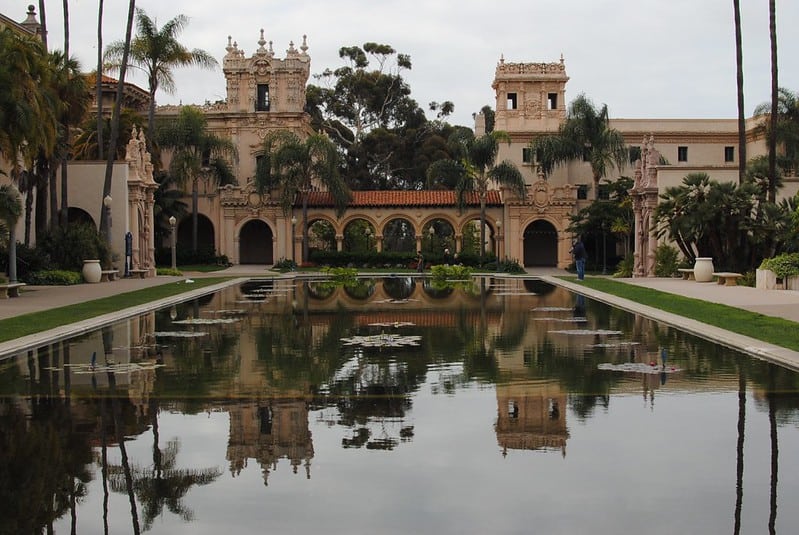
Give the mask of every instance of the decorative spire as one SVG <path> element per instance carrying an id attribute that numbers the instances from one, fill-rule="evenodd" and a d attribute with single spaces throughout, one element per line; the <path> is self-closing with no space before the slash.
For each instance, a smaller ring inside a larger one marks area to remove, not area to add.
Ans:
<path id="1" fill-rule="evenodd" d="M 499 61 L 500 65 L 503 65 L 505 61 L 504 57 L 504 53 L 502 53 Z"/>
<path id="2" fill-rule="evenodd" d="M 287 55 L 295 55 L 297 52 L 294 46 L 294 44 L 293 40 L 291 41 L 290 41 L 288 50 L 287 51 Z"/>
<path id="3" fill-rule="evenodd" d="M 266 43 L 264 36 L 264 28 L 260 29 L 260 38 L 258 41 L 259 47 L 258 52 L 261 53 L 267 52 L 264 46 Z"/>
<path id="4" fill-rule="evenodd" d="M 303 54 L 307 54 L 308 47 L 307 42 L 307 35 L 304 34 L 302 44 L 300 48 Z"/>
<path id="5" fill-rule="evenodd" d="M 227 39 L 227 45 L 225 49 L 229 55 L 234 49 L 232 45 L 232 36 L 229 35 Z"/>

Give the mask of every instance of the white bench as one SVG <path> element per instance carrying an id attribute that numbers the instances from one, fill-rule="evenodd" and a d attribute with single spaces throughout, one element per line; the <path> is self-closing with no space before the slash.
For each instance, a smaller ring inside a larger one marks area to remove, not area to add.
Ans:
<path id="1" fill-rule="evenodd" d="M 131 277 L 140 277 L 138 278 L 144 279 L 149 270 L 143 269 L 130 269 L 129 272 Z"/>
<path id="2" fill-rule="evenodd" d="M 101 277 L 100 281 L 103 282 L 113 281 L 118 278 L 119 270 L 114 269 L 110 270 L 101 270 Z"/>
<path id="3" fill-rule="evenodd" d="M 3 284 L 0 284 L 0 299 L 7 299 L 10 297 L 19 297 L 20 293 L 20 289 L 27 285 L 24 283 L 7 283 Z"/>
<path id="4" fill-rule="evenodd" d="M 717 277 L 717 282 L 719 285 L 730 286 L 737 286 L 737 279 L 743 277 L 743 275 L 739 273 L 729 272 L 715 272 L 711 275 Z"/>
<path id="5" fill-rule="evenodd" d="M 679 268 L 678 271 L 681 275 L 683 280 L 695 280 L 694 272 L 694 268 Z"/>

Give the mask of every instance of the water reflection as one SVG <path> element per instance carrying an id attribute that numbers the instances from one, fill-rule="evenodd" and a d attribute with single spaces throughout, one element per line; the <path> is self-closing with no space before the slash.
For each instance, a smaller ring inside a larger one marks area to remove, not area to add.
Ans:
<path id="1" fill-rule="evenodd" d="M 679 533 L 701 524 L 708 531 L 758 532 L 794 526 L 799 518 L 788 504 L 797 494 L 796 483 L 777 474 L 797 468 L 792 456 L 778 456 L 799 440 L 797 375 L 538 281 L 479 279 L 473 284 L 433 288 L 426 279 L 395 277 L 339 286 L 319 281 L 258 281 L 126 321 L 79 338 L 35 348 L 0 363 L 0 503 L 3 532 L 67 531 L 88 532 L 172 532 L 196 524 L 209 530 L 233 508 L 242 512 L 228 521 L 242 532 L 261 532 L 265 513 L 278 531 L 348 531 L 331 526 L 327 503 L 375 502 L 376 519 L 349 519 L 350 530 L 386 532 L 386 522 L 398 531 L 471 529 L 500 514 L 511 532 L 566 519 L 566 532 L 617 533 L 635 523 L 657 522 Z M 592 506 L 613 513 L 623 500 L 625 514 L 592 519 L 579 501 L 564 516 L 552 508 L 551 497 L 581 489 Z M 419 337 L 419 346 L 347 345 L 345 339 L 388 336 Z M 629 490 L 646 488 L 684 514 L 662 516 L 646 507 L 651 498 Z M 408 519 L 429 507 L 453 512 L 421 526 Z M 550 507 L 520 507 L 515 495 Z M 530 485 L 531 472 L 546 485 Z M 592 492 L 601 480 L 602 495 Z"/>

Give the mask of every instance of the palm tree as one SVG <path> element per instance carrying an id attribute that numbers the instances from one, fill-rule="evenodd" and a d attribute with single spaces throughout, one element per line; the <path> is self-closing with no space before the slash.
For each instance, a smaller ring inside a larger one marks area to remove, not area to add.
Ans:
<path id="1" fill-rule="evenodd" d="M 148 137 L 153 135 L 156 100 L 155 95 L 159 87 L 172 95 L 176 88 L 172 70 L 177 67 L 195 66 L 205 68 L 217 67 L 217 61 L 207 52 L 201 49 L 190 50 L 178 42 L 177 38 L 190 21 L 185 15 L 179 15 L 169 21 L 159 29 L 156 20 L 151 19 L 142 8 L 137 8 L 136 13 L 137 35 L 131 44 L 129 58 L 123 59 L 123 42 L 112 42 L 105 51 L 106 69 L 118 70 L 124 62 L 130 61 L 131 66 L 141 69 L 147 75 L 150 100 L 148 114 Z"/>
<path id="2" fill-rule="evenodd" d="M 464 206 L 467 193 L 472 192 L 478 196 L 480 203 L 480 239 L 479 256 L 481 264 L 485 255 L 485 208 L 487 193 L 492 181 L 510 189 L 522 199 L 526 196 L 526 188 L 524 179 L 518 168 L 511 162 L 506 160 L 496 164 L 500 141 L 510 143 L 510 136 L 505 131 L 493 131 L 475 139 L 460 132 L 456 133 L 451 141 L 460 156 L 460 160 L 437 160 L 428 169 L 428 188 L 437 183 L 442 183 L 456 190 L 459 208 Z"/>
<path id="3" fill-rule="evenodd" d="M 780 88 L 778 94 L 777 115 L 776 124 L 773 128 L 770 120 L 771 102 L 762 103 L 755 108 L 754 115 L 765 116 L 760 127 L 766 131 L 767 138 L 771 139 L 771 131 L 774 130 L 775 141 L 780 147 L 780 153 L 776 157 L 777 165 L 785 170 L 796 170 L 799 165 L 799 93 L 795 93 L 785 88 Z"/>
<path id="4" fill-rule="evenodd" d="M 313 134 L 302 141 L 295 133 L 287 131 L 276 131 L 266 137 L 263 144 L 263 156 L 259 159 L 255 180 L 259 190 L 279 189 L 280 200 L 285 214 L 289 214 L 298 194 L 302 198 L 302 262 L 308 261 L 308 231 L 307 208 L 309 194 L 316 186 L 321 186 L 331 193 L 338 214 L 343 213 L 352 195 L 340 173 L 340 158 L 335 146 L 326 135 Z"/>
<path id="5" fill-rule="evenodd" d="M 581 94 L 570 104 L 565 121 L 561 125 L 557 134 L 538 137 L 531 142 L 531 149 L 536 156 L 542 172 L 548 175 L 558 166 L 580 158 L 590 163 L 594 187 L 594 199 L 598 198 L 599 181 L 614 167 L 622 169 L 628 160 L 628 151 L 622 133 L 610 127 L 608 108 L 604 103 L 598 111 L 585 95 Z"/>
<path id="6" fill-rule="evenodd" d="M 119 136 L 119 130 L 120 114 L 127 67 L 127 61 L 130 49 L 132 34 L 132 30 L 135 6 L 135 0 L 129 0 L 126 31 L 125 43 L 123 47 L 122 60 L 120 67 L 119 78 L 117 85 L 115 101 L 112 113 L 109 147 L 115 147 Z M 103 191 L 103 199 L 110 194 L 112 182 L 113 163 L 115 158 L 113 150 L 109 149 L 106 164 Z M 106 236 L 110 242 L 110 232 L 109 221 L 107 211 L 101 203 L 100 208 L 100 232 Z"/>
<path id="7" fill-rule="evenodd" d="M 776 25 L 776 13 L 775 0 L 769 0 L 769 28 L 771 48 L 771 104 L 770 127 L 768 143 L 769 169 L 770 186 L 769 191 L 769 201 L 773 203 L 776 202 L 776 145 L 777 117 L 779 97 L 778 80 L 777 48 Z"/>
<path id="8" fill-rule="evenodd" d="M 236 157 L 236 147 L 230 140 L 218 137 L 207 130 L 207 121 L 204 115 L 199 109 L 187 106 L 182 108 L 177 118 L 165 121 L 157 127 L 156 138 L 161 147 L 173 150 L 169 170 L 171 176 L 178 185 L 192 184 L 192 251 L 196 252 L 198 248 L 198 217 L 199 181 L 202 177 L 209 180 L 216 186 L 236 183 L 235 176 L 226 157 Z"/>
<path id="9" fill-rule="evenodd" d="M 104 0 L 99 0 L 98 13 L 97 40 L 97 63 L 95 85 L 95 98 L 97 109 L 96 124 L 97 138 L 102 140 L 103 128 L 102 85 L 103 60 L 102 45 L 102 27 Z M 100 143 L 98 159 L 103 160 L 103 147 Z"/>
<path id="10" fill-rule="evenodd" d="M 6 226 L 8 230 L 8 259 L 9 281 L 13 283 L 17 282 L 16 265 L 16 239 L 15 226 L 22 212 L 22 204 L 18 190 L 11 185 L 5 184 L 0 186 L 0 219 Z"/>
<path id="11" fill-rule="evenodd" d="M 739 150 L 739 184 L 743 183 L 746 170 L 746 134 L 744 102 L 743 64 L 741 27 L 740 6 L 740 0 L 733 0 L 735 33 L 737 86 L 738 124 Z"/>

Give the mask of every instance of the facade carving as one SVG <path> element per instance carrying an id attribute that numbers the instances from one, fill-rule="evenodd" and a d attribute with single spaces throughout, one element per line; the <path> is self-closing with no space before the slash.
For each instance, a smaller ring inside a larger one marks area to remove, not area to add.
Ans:
<path id="1" fill-rule="evenodd" d="M 634 186 L 629 192 L 632 199 L 635 225 L 634 240 L 634 259 L 633 276 L 638 277 L 655 277 L 655 251 L 657 247 L 657 240 L 653 226 L 654 220 L 654 212 L 658 202 L 658 166 L 661 159 L 661 155 L 654 146 L 654 136 L 644 137 L 642 143 L 641 158 L 634 163 Z"/>

